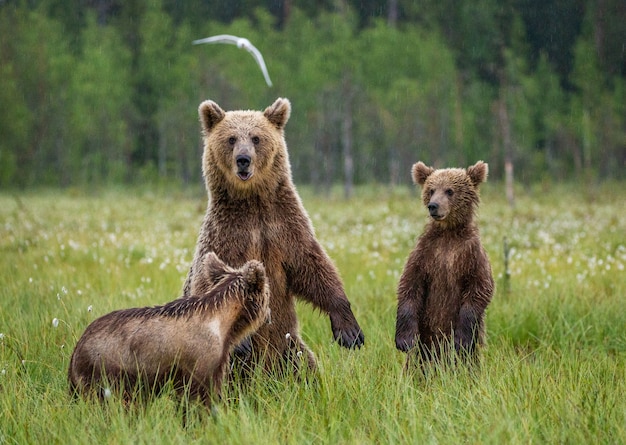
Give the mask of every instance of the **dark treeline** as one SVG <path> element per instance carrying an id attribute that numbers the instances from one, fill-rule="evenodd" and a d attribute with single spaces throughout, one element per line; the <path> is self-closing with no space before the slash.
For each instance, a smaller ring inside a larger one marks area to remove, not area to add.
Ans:
<path id="1" fill-rule="evenodd" d="M 324 187 L 343 182 L 348 194 L 353 183 L 375 182 L 396 184 L 409 182 L 409 166 L 418 159 L 437 166 L 466 166 L 481 158 L 489 162 L 491 178 L 514 177 L 525 184 L 551 177 L 557 180 L 623 178 L 626 165 L 626 26 L 626 3 L 622 0 L 325 0 L 221 0 L 217 1 L 145 0 L 3 0 L 0 9 L 0 186 L 17 187 L 37 185 L 70 186 L 167 180 L 185 184 L 199 182 L 201 150 L 197 108 L 202 99 L 214 99 L 225 109 L 263 109 L 279 96 L 291 99 L 294 112 L 286 132 L 296 182 Z M 232 45 L 191 45 L 192 40 L 222 33 L 248 37 L 264 55 L 274 86 L 268 88 L 252 56 Z"/>

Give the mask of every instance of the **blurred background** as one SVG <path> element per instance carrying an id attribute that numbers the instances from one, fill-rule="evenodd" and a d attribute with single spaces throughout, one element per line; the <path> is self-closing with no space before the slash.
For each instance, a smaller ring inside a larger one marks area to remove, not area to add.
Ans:
<path id="1" fill-rule="evenodd" d="M 99 186 L 113 184 L 159 183 L 202 186 L 200 161 L 202 148 L 196 108 L 202 100 L 213 99 L 224 109 L 263 109 L 279 97 L 290 98 L 293 110 L 286 132 L 295 182 L 324 190 L 340 183 L 348 196 L 354 184 L 409 184 L 411 164 L 419 160 L 435 166 L 467 166 L 482 158 L 490 164 L 490 179 L 513 180 L 524 185 L 544 181 L 583 181 L 623 180 L 626 163 L 626 2 L 622 0 L 335 0 L 216 0 L 0 0 L 0 187 L 5 188 Z M 268 87 L 253 57 L 232 45 L 191 45 L 192 40 L 223 33 L 246 37 L 263 53 L 274 87 Z"/>

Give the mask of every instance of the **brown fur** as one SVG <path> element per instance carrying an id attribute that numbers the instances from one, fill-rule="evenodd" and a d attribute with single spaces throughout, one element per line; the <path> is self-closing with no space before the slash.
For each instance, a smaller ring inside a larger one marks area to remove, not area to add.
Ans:
<path id="1" fill-rule="evenodd" d="M 298 296 L 329 315 L 334 338 L 344 347 L 360 347 L 363 343 L 363 334 L 353 314 L 337 270 L 317 240 L 311 223 L 292 182 L 290 166 L 283 130 L 290 115 L 290 101 L 280 98 L 263 111 L 223 111 L 215 102 L 205 101 L 198 107 L 204 138 L 203 172 L 209 197 L 208 209 L 200 231 L 194 259 L 184 287 L 186 297 L 197 273 L 200 258 L 208 251 L 214 251 L 227 263 L 235 266 L 256 258 L 265 264 L 271 291 L 272 324 L 261 327 L 250 341 L 238 348 L 239 355 L 245 355 L 244 364 L 253 366 L 263 357 L 270 366 L 290 361 L 295 352 L 303 352 L 310 368 L 315 368 L 315 357 L 300 337 L 294 297 Z"/>
<path id="2" fill-rule="evenodd" d="M 181 393 L 188 385 L 190 394 L 209 405 L 212 398 L 219 396 L 224 374 L 227 368 L 232 347 L 260 326 L 269 317 L 269 290 L 263 265 L 257 261 L 248 261 L 240 270 L 227 267 L 214 253 L 206 253 L 195 284 L 191 291 L 193 297 L 176 300 L 161 306 L 128 309 L 112 312 L 97 319 L 89 325 L 77 344 L 72 355 L 68 373 L 71 392 L 76 393 L 95 393 L 102 397 L 106 385 L 125 391 L 128 397 L 140 381 L 146 392 L 157 391 L 171 378 L 176 389 Z"/>
<path id="3" fill-rule="evenodd" d="M 467 169 L 433 169 L 418 161 L 412 168 L 412 176 L 415 183 L 421 185 L 423 204 L 428 208 L 431 217 L 408 259 L 398 285 L 398 301 L 395 346 L 405 353 L 413 348 L 423 363 L 436 359 L 449 345 L 466 356 L 475 357 L 476 347 L 484 342 L 484 314 L 494 292 L 494 284 L 490 263 L 480 240 L 478 228 L 474 221 L 474 215 L 479 202 L 478 186 L 487 179 L 488 165 L 480 161 Z"/>

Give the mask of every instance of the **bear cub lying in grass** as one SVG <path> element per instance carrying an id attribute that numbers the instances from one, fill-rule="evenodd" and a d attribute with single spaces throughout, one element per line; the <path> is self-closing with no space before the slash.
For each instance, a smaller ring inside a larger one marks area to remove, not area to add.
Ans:
<path id="1" fill-rule="evenodd" d="M 474 220 L 475 212 L 479 202 L 478 186 L 487 179 L 488 167 L 486 163 L 480 161 L 466 169 L 433 169 L 420 161 L 412 166 L 412 176 L 415 183 L 422 186 L 422 200 L 431 217 L 408 259 L 399 282 L 397 293 L 398 303 L 396 325 L 396 346 L 400 351 L 408 352 L 407 365 L 416 357 L 421 364 L 438 361 L 451 352 L 451 348 L 465 358 L 477 358 L 477 345 L 483 344 L 485 310 L 492 298 L 494 290 L 494 282 L 489 260 L 480 240 L 478 228 Z"/>
<path id="2" fill-rule="evenodd" d="M 97 319 L 89 325 L 77 344 L 71 357 L 68 375 L 71 393 L 94 394 L 102 399 L 109 390 L 121 391 L 125 400 L 132 399 L 135 391 L 141 390 L 149 395 L 156 393 L 171 380 L 175 389 L 181 395 L 188 389 L 189 395 L 210 406 L 212 400 L 219 397 L 224 376 L 229 366 L 229 357 L 233 347 L 269 320 L 269 288 L 264 267 L 260 262 L 253 260 L 246 262 L 241 268 L 235 269 L 224 264 L 212 251 L 204 255 L 198 278 L 190 291 L 190 297 L 173 301 L 161 306 L 125 309 L 112 312 Z"/>

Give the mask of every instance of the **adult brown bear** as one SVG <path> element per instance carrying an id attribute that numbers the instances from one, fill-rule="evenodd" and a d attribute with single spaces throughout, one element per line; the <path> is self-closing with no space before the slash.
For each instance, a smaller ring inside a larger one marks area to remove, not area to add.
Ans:
<path id="1" fill-rule="evenodd" d="M 315 356 L 300 337 L 295 302 L 297 296 L 329 316 L 334 338 L 345 348 L 360 347 L 364 341 L 363 333 L 352 311 L 337 270 L 317 240 L 311 223 L 292 181 L 290 164 L 284 134 L 284 128 L 290 116 L 291 106 L 287 99 L 280 98 L 263 111 L 224 111 L 214 101 L 204 101 L 198 109 L 204 138 L 203 173 L 209 197 L 207 212 L 200 230 L 194 258 L 182 293 L 187 296 L 197 274 L 201 259 L 206 251 L 214 251 L 228 264 L 237 267 L 249 260 L 255 259 L 263 262 L 268 276 L 271 298 L 272 323 L 261 327 L 249 340 L 240 345 L 236 354 L 246 368 L 252 368 L 263 359 L 267 368 L 285 369 L 285 364 L 290 363 L 298 369 L 298 360 L 293 359 L 303 355 L 309 368 L 316 369 Z"/>

